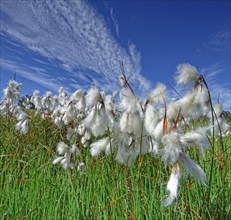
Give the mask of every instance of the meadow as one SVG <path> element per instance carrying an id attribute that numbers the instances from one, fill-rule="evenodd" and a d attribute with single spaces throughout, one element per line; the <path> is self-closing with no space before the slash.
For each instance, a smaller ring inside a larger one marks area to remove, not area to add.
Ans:
<path id="1" fill-rule="evenodd" d="M 58 166 L 52 165 L 52 160 L 55 154 L 55 147 L 58 141 L 62 138 L 63 130 L 58 128 L 49 120 L 43 120 L 39 117 L 34 116 L 34 123 L 30 125 L 30 129 L 27 135 L 20 134 L 14 127 L 15 123 L 14 119 L 0 116 L 0 167 L 1 171 L 0 182 L 0 219 L 126 219 L 230 219 L 231 208 L 230 204 L 231 192 L 231 182 L 230 169 L 231 159 L 230 154 L 231 138 L 223 138 L 224 150 L 217 140 L 213 153 L 212 148 L 207 151 L 205 159 L 201 157 L 197 151 L 190 152 L 192 158 L 196 158 L 207 174 L 207 178 L 211 178 L 211 183 L 206 187 L 191 178 L 184 179 L 179 191 L 179 198 L 169 209 L 162 206 L 160 200 L 166 193 L 164 183 L 168 182 L 168 167 L 164 167 L 161 159 L 148 155 L 140 156 L 128 167 L 117 162 L 110 157 L 102 155 L 92 159 L 87 149 L 81 149 L 81 156 L 77 156 L 76 160 L 86 163 L 84 169 L 78 172 L 74 170 L 65 170 Z M 212 160 L 214 165 L 210 174 Z"/>
<path id="2" fill-rule="evenodd" d="M 221 103 L 213 104 L 209 88 L 204 77 L 197 72 L 196 68 L 188 64 L 182 64 L 177 67 L 176 84 L 189 87 L 185 94 L 181 95 L 175 90 L 179 97 L 172 99 L 167 92 L 166 85 L 159 83 L 146 99 L 140 100 L 130 85 L 122 68 L 122 74 L 120 78 L 121 90 L 119 94 L 106 95 L 104 91 L 100 91 L 95 84 L 86 92 L 80 89 L 69 95 L 62 87 L 54 97 L 48 90 L 42 97 L 36 89 L 31 96 L 20 97 L 22 83 L 10 80 L 8 85 L 4 90 L 4 98 L 0 104 L 0 219 L 76 219 L 80 220 L 101 219 L 151 219 L 202 219 L 225 220 L 231 219 L 231 176 L 230 172 L 231 156 L 230 113 L 224 112 Z"/>

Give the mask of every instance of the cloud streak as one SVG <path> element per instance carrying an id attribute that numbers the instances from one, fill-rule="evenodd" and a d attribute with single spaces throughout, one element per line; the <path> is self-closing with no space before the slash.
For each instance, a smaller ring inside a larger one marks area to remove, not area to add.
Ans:
<path id="1" fill-rule="evenodd" d="M 1 64 L 1 68 L 7 70 L 15 70 L 17 75 L 21 75 L 20 76 L 25 78 L 31 80 L 31 81 L 43 86 L 44 87 L 48 90 L 52 90 L 53 92 L 57 92 L 58 90 L 62 85 L 62 84 L 60 81 L 56 80 L 42 69 L 41 69 L 37 67 L 32 67 L 25 65 L 21 65 L 19 66 L 17 62 L 9 60 L 3 59 L 1 58 L 0 60 Z"/>
<path id="2" fill-rule="evenodd" d="M 119 36 L 119 25 L 116 17 L 114 13 L 113 8 L 111 8 L 110 11 L 111 20 L 112 20 L 115 27 L 115 29 L 117 37 Z"/>
<path id="3" fill-rule="evenodd" d="M 208 45 L 211 49 L 211 50 L 216 51 L 224 51 L 230 50 L 231 32 L 231 27 L 230 18 L 229 18 L 224 25 L 217 30 L 217 32 L 216 32 L 211 36 L 209 40 Z"/>
<path id="4" fill-rule="evenodd" d="M 215 104 L 217 101 L 219 96 L 225 110 L 231 110 L 231 106 L 230 81 L 230 54 L 231 44 L 230 46 L 231 38 L 231 27 L 230 18 L 225 21 L 225 23 L 216 29 L 213 34 L 210 35 L 207 41 L 203 44 L 202 48 L 197 50 L 202 60 L 204 58 L 208 60 L 208 56 L 209 57 L 211 65 L 204 66 L 200 69 L 200 73 L 205 76 L 206 80 L 208 83 L 211 90 L 212 98 Z"/>
<path id="5" fill-rule="evenodd" d="M 226 21 L 222 26 L 217 28 L 218 29 L 214 31 L 214 33 L 210 35 L 207 41 L 203 44 L 203 48 L 197 50 L 197 52 L 202 52 L 205 50 L 207 50 L 218 53 L 224 53 L 222 52 L 228 53 L 226 52 L 230 53 L 231 32 L 231 25 L 230 18 L 226 20 Z"/>
<path id="6" fill-rule="evenodd" d="M 218 78 L 223 76 L 221 74 L 227 71 L 227 66 L 226 62 L 218 62 L 214 64 L 209 66 L 203 67 L 200 71 L 201 74 L 204 75 L 210 89 L 211 95 L 214 103 L 218 103 L 217 102 L 219 96 L 220 101 L 223 105 L 223 108 L 230 111 L 231 109 L 231 103 L 230 84 L 230 79 L 228 82 L 222 83 L 218 82 Z"/>
<path id="7" fill-rule="evenodd" d="M 33 1 L 13 1 L 1 0 L 1 11 L 2 15 L 0 32 L 3 34 L 22 44 L 27 48 L 53 61 L 59 61 L 55 63 L 64 70 L 68 72 L 69 77 L 76 77 L 78 82 L 78 74 L 72 74 L 80 72 L 79 78 L 82 82 L 85 73 L 102 83 L 102 88 L 107 85 L 107 92 L 111 92 L 118 87 L 118 78 L 121 72 L 119 63 L 120 59 L 124 64 L 126 73 L 131 76 L 132 83 L 140 93 L 145 93 L 149 90 L 151 85 L 149 81 L 140 74 L 141 71 L 140 62 L 141 57 L 134 44 L 129 44 L 127 48 L 123 48 L 113 36 L 103 17 L 86 1 L 76 1 L 72 0 L 66 1 L 54 1 L 49 0 Z M 90 83 L 87 79 L 85 83 Z"/>

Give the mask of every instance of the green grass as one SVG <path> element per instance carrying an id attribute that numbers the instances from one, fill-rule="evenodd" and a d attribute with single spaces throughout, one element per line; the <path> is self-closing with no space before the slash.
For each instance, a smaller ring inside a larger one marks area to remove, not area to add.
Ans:
<path id="1" fill-rule="evenodd" d="M 166 194 L 165 185 L 170 175 L 170 167 L 165 168 L 162 161 L 149 155 L 144 155 L 142 166 L 140 167 L 141 156 L 128 168 L 124 165 L 120 165 L 110 157 L 100 156 L 96 158 L 91 158 L 87 149 L 81 149 L 81 155 L 76 157 L 77 162 L 85 161 L 85 170 L 81 172 L 74 170 L 64 170 L 58 165 L 52 165 L 52 160 L 56 154 L 55 149 L 58 142 L 63 139 L 63 131 L 56 128 L 50 121 L 34 118 L 27 135 L 22 135 L 14 129 L 15 120 L 0 117 L 0 219 L 99 219 L 132 219 L 133 214 L 135 219 L 231 219 L 231 178 L 230 174 L 231 154 L 231 138 L 224 138 L 224 150 L 218 140 L 213 150 L 208 150 L 205 158 L 201 157 L 198 152 L 194 150 L 189 152 L 190 156 L 200 163 L 209 178 L 211 166 L 211 160 L 214 159 L 210 189 L 210 193 L 208 194 L 209 186 L 205 187 L 192 178 L 183 177 L 179 193 L 178 200 L 169 208 L 162 207 L 160 200 Z"/>

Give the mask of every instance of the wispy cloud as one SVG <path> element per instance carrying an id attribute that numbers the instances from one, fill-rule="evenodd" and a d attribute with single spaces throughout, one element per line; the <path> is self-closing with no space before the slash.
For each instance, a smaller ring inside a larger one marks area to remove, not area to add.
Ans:
<path id="1" fill-rule="evenodd" d="M 209 36 L 207 42 L 204 43 L 201 48 L 197 50 L 198 54 L 200 58 L 205 58 L 210 61 L 211 64 L 203 67 L 200 69 L 200 73 L 204 75 L 210 87 L 213 100 L 216 104 L 219 95 L 220 101 L 223 103 L 224 109 L 231 111 L 231 95 L 230 93 L 231 89 L 230 84 L 231 80 L 230 75 L 230 59 L 231 59 L 230 55 L 231 45 L 230 46 L 231 40 L 231 27 L 230 18 L 229 18 Z"/>
<path id="2" fill-rule="evenodd" d="M 217 30 L 214 34 L 212 34 L 207 44 L 206 44 L 211 50 L 216 51 L 224 51 L 230 50 L 231 34 L 231 27 L 230 18 L 229 18 L 224 25 Z"/>
<path id="3" fill-rule="evenodd" d="M 213 103 L 217 103 L 218 97 L 223 105 L 223 108 L 230 111 L 231 109 L 231 95 L 230 90 L 231 92 L 230 83 L 230 78 L 229 76 L 229 81 L 222 83 L 221 83 L 220 79 L 218 83 L 218 79 L 222 77 L 222 75 L 228 71 L 226 62 L 218 62 L 214 64 L 209 66 L 203 67 L 200 71 L 201 74 L 205 76 L 205 78 L 209 86 L 213 101 L 215 102 Z"/>
<path id="4" fill-rule="evenodd" d="M 119 25 L 115 14 L 113 8 L 111 8 L 110 11 L 110 15 L 112 20 L 115 27 L 115 29 L 117 37 L 119 36 Z"/>
<path id="5" fill-rule="evenodd" d="M 206 50 L 214 52 L 226 52 L 230 53 L 231 31 L 231 25 L 230 18 L 228 18 L 223 25 L 219 27 L 208 37 L 207 41 L 203 44 L 202 48 L 198 49 L 197 50 L 198 53 L 201 53 Z"/>
<path id="6" fill-rule="evenodd" d="M 16 74 L 27 79 L 31 80 L 31 81 L 43 86 L 44 87 L 48 90 L 53 90 L 51 91 L 57 92 L 57 91 L 62 85 L 61 81 L 59 81 L 55 79 L 53 79 L 53 77 L 47 73 L 45 73 L 44 69 L 40 69 L 37 67 L 30 66 L 24 65 L 18 65 L 18 63 L 14 61 L 3 59 L 1 58 L 0 60 L 1 64 L 1 68 L 4 70 L 8 70 L 15 71 Z"/>
<path id="7" fill-rule="evenodd" d="M 1 0 L 1 14 L 2 12 L 0 32 L 5 35 L 22 44 L 27 48 L 45 57 L 50 60 L 57 61 L 59 66 L 63 69 L 69 72 L 69 77 L 78 77 L 76 73 L 81 72 L 78 80 L 84 80 L 83 73 L 87 73 L 89 77 L 98 77 L 94 80 L 101 82 L 100 86 L 106 87 L 109 93 L 118 87 L 118 78 L 121 72 L 119 61 L 123 61 L 126 73 L 131 76 L 132 84 L 137 88 L 139 93 L 146 93 L 150 86 L 150 82 L 141 75 L 140 59 L 140 55 L 134 44 L 129 44 L 128 48 L 123 48 L 114 37 L 105 20 L 87 1 L 77 1 L 73 0 L 65 1 L 41 1 Z M 115 25 L 118 26 L 116 20 L 114 20 Z M 86 78 L 86 83 L 90 82 Z"/>

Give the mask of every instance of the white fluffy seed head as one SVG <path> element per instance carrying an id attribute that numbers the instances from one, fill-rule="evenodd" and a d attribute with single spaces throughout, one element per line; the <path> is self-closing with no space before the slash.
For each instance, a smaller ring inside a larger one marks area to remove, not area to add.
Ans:
<path id="1" fill-rule="evenodd" d="M 195 98 L 194 94 L 192 93 L 187 93 L 185 96 L 178 100 L 174 103 L 175 105 L 175 109 L 179 109 L 180 110 L 181 108 L 181 113 L 184 117 L 191 116 L 195 111 L 196 113 L 198 109 L 196 108 L 196 104 L 194 100 Z"/>
<path id="2" fill-rule="evenodd" d="M 195 67 L 190 64 L 179 64 L 177 67 L 177 72 L 175 78 L 177 85 L 183 84 L 187 85 L 189 83 L 197 81 L 199 79 L 200 75 Z"/>
<path id="3" fill-rule="evenodd" d="M 19 121 L 15 126 L 16 131 L 17 130 L 22 134 L 27 134 L 28 130 L 28 126 L 29 120 L 27 119 Z"/>
<path id="4" fill-rule="evenodd" d="M 56 149 L 59 154 L 62 155 L 64 155 L 67 151 L 68 153 L 68 145 L 66 144 L 62 141 L 58 143 L 57 148 L 58 149 Z"/>
<path id="5" fill-rule="evenodd" d="M 218 104 L 213 105 L 213 108 L 215 112 L 217 117 L 220 117 L 221 113 L 222 115 L 223 109 L 222 104 L 218 103 Z M 210 112 L 209 116 L 212 117 Z"/>
<path id="6" fill-rule="evenodd" d="M 165 98 L 166 89 L 166 85 L 162 84 L 163 83 L 158 83 L 156 87 L 151 93 L 149 96 L 148 100 L 150 101 L 148 102 L 157 102 L 161 101 L 162 101 L 162 103 Z"/>
<path id="7" fill-rule="evenodd" d="M 79 89 L 77 90 L 71 95 L 70 100 L 76 102 L 80 100 L 81 99 L 82 99 L 84 92 L 81 90 Z"/>
<path id="8" fill-rule="evenodd" d="M 138 112 L 132 113 L 131 114 L 124 112 L 121 117 L 120 122 L 120 128 L 122 132 L 132 134 L 138 137 L 141 135 L 141 120 L 140 116 Z"/>
<path id="9" fill-rule="evenodd" d="M 138 155 L 140 152 L 140 150 L 139 145 L 135 145 L 135 147 L 133 148 L 126 148 L 125 145 L 124 145 L 120 143 L 118 147 L 117 155 L 116 156 L 116 160 L 120 163 L 124 164 L 128 164 L 130 166 L 133 160 L 135 160 Z"/>
<path id="10" fill-rule="evenodd" d="M 199 180 L 206 186 L 206 176 L 202 168 L 193 160 L 189 158 L 189 157 L 182 153 L 180 153 L 180 157 L 179 158 L 181 162 L 184 166 L 188 175 L 192 175 L 193 176 Z"/>
<path id="11" fill-rule="evenodd" d="M 108 116 L 106 112 L 104 107 L 102 106 L 97 106 L 96 112 L 91 124 L 92 124 L 89 128 L 95 137 L 96 136 L 103 135 L 105 131 L 110 125 L 109 117 Z"/>
<path id="12" fill-rule="evenodd" d="M 109 137 L 107 137 L 102 139 L 101 139 L 95 142 L 90 145 L 90 152 L 92 156 L 97 156 L 103 151 L 104 151 L 109 143 Z"/>
<path id="13" fill-rule="evenodd" d="M 15 116 L 18 121 L 22 120 L 26 120 L 24 119 L 28 118 L 28 116 L 24 111 L 19 108 L 16 108 L 14 112 L 15 114 Z"/>
<path id="14" fill-rule="evenodd" d="M 177 101 L 172 101 L 172 103 L 171 101 L 167 107 L 167 115 L 169 119 L 174 119 L 174 120 L 176 119 L 179 112 L 181 108 L 179 104 L 178 105 Z"/>
<path id="15" fill-rule="evenodd" d="M 179 156 L 179 152 L 181 151 L 180 147 L 179 134 L 178 136 L 177 132 L 172 132 L 167 134 L 162 138 L 162 142 L 164 146 L 163 149 L 162 154 L 163 152 L 163 159 L 166 164 L 168 163 L 173 164 L 177 161 Z"/>
<path id="16" fill-rule="evenodd" d="M 162 138 L 163 134 L 163 120 L 164 122 L 163 118 L 162 120 L 158 122 L 154 129 L 153 134 L 153 135 L 156 140 L 160 140 Z"/>
<path id="17" fill-rule="evenodd" d="M 94 106 L 98 103 L 101 98 L 101 95 L 97 87 L 92 87 L 87 93 L 86 98 L 86 102 L 87 106 L 93 107 Z"/>
<path id="18" fill-rule="evenodd" d="M 95 123 L 96 118 L 97 110 L 96 106 L 92 108 L 90 112 L 87 116 L 83 121 L 83 126 L 90 129 L 93 125 L 94 121 Z"/>
<path id="19" fill-rule="evenodd" d="M 8 86 L 8 87 L 3 90 L 5 98 L 8 99 L 12 100 L 14 102 L 18 101 L 19 97 L 20 91 L 19 87 L 23 84 L 21 83 L 19 83 L 14 80 L 10 80 Z"/>
<path id="20" fill-rule="evenodd" d="M 154 133 L 155 128 L 159 120 L 158 112 L 156 110 L 151 104 L 147 104 L 145 111 L 144 125 L 145 125 L 146 130 L 148 133 L 148 134 L 152 136 Z"/>
<path id="21" fill-rule="evenodd" d="M 209 129 L 209 127 L 198 127 L 196 130 L 187 132 L 187 133 L 181 135 L 180 137 L 180 141 L 183 147 L 184 146 L 186 148 L 192 146 L 196 144 L 199 148 L 203 156 L 205 155 L 205 149 L 208 148 L 209 144 L 208 140 L 207 139 L 207 133 Z"/>
<path id="22" fill-rule="evenodd" d="M 52 164 L 54 165 L 62 161 L 63 160 L 63 156 L 59 157 L 57 157 L 53 160 Z"/>
<path id="23" fill-rule="evenodd" d="M 48 97 L 52 97 L 52 92 L 51 91 L 47 91 L 44 96 L 48 98 Z"/>
<path id="24" fill-rule="evenodd" d="M 71 137 L 72 139 L 74 132 L 75 134 L 75 129 L 74 129 L 71 127 L 69 127 L 67 131 L 67 136 L 66 134 L 67 140 L 71 140 Z"/>
<path id="25" fill-rule="evenodd" d="M 120 108 L 128 113 L 135 113 L 133 112 L 137 111 L 138 107 L 138 100 L 134 93 L 128 88 L 124 88 L 121 90 L 120 97 L 121 99 Z"/>
<path id="26" fill-rule="evenodd" d="M 180 185 L 181 174 L 180 169 L 178 164 L 177 164 L 173 167 L 172 172 L 170 178 L 167 185 L 167 190 L 169 193 L 169 195 L 165 196 L 162 200 L 162 202 L 163 206 L 167 207 L 171 205 L 177 197 L 179 185 Z"/>

